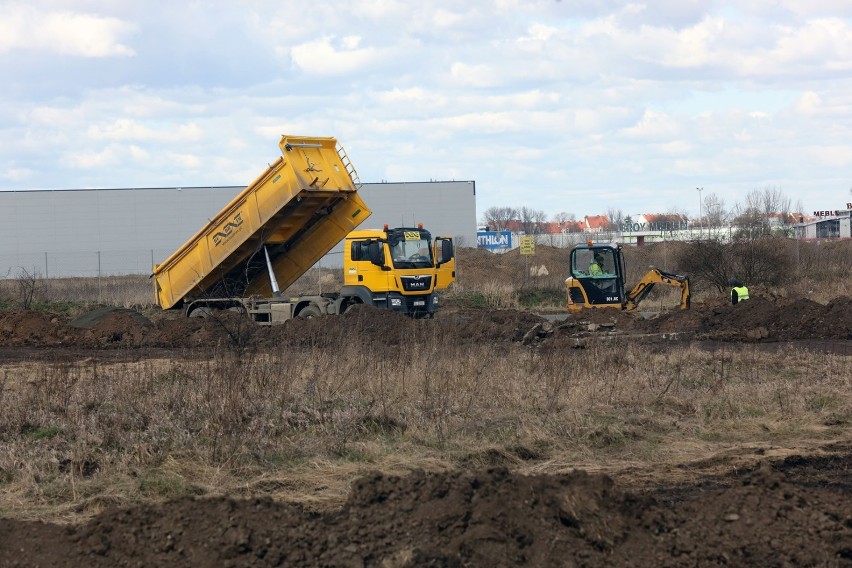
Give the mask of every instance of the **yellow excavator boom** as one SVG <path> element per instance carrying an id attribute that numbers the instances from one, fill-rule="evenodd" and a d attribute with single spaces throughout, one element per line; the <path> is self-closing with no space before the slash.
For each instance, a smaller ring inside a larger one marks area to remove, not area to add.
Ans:
<path id="1" fill-rule="evenodd" d="M 681 299 L 680 308 L 683 310 L 690 308 L 691 294 L 689 280 L 687 276 L 670 273 L 662 271 L 656 268 L 652 268 L 633 288 L 626 296 L 625 309 L 631 310 L 636 308 L 656 284 L 662 284 L 681 288 Z"/>

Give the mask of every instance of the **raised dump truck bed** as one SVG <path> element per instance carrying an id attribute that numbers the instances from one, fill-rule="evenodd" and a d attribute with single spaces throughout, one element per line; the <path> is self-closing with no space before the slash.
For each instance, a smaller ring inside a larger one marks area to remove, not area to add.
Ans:
<path id="1" fill-rule="evenodd" d="M 342 148 L 330 137 L 305 137 L 284 135 L 279 143 L 282 155 L 199 231 L 162 263 L 155 266 L 153 272 L 155 294 L 158 304 L 164 309 L 180 306 L 184 301 L 205 298 L 273 296 L 266 258 L 267 253 L 280 289 L 284 290 L 370 215 L 370 211 L 357 194 L 360 185 L 355 171 Z"/>

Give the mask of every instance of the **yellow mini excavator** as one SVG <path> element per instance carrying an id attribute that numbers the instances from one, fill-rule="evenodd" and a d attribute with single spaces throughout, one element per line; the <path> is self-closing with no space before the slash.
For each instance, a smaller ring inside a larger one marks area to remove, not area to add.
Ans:
<path id="1" fill-rule="evenodd" d="M 651 268 L 648 272 L 629 292 L 625 292 L 624 277 L 625 272 L 621 246 L 594 244 L 590 241 L 583 245 L 578 245 L 570 252 L 570 276 L 566 279 L 567 293 L 567 307 L 570 312 L 578 312 L 585 308 L 614 308 L 624 310 L 633 310 L 642 301 L 657 283 L 681 288 L 681 309 L 688 309 L 690 305 L 690 287 L 688 277 Z"/>

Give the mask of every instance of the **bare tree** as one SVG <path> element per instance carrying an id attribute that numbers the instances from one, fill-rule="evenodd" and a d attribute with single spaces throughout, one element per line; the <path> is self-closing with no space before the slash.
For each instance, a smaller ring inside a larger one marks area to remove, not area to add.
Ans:
<path id="1" fill-rule="evenodd" d="M 553 217 L 553 221 L 558 223 L 563 224 L 571 220 L 571 218 L 573 215 L 566 212 L 558 212 Z"/>
<path id="2" fill-rule="evenodd" d="M 763 211 L 766 215 L 775 214 L 781 214 L 784 218 L 789 215 L 791 207 L 791 200 L 784 192 L 777 188 L 767 187 L 761 193 Z"/>
<path id="3" fill-rule="evenodd" d="M 735 277 L 749 284 L 780 285 L 790 275 L 791 258 L 784 245 L 785 238 L 765 236 L 749 240 L 740 238 L 731 243 L 723 243 L 718 237 L 711 237 L 705 240 L 688 242 L 679 251 L 676 256 L 679 268 L 690 275 L 695 281 L 705 285 L 711 285 L 721 292 L 725 290 L 731 277 Z"/>
<path id="4" fill-rule="evenodd" d="M 780 215 L 780 219 L 785 220 L 789 218 L 790 206 L 790 199 L 779 189 L 768 186 L 761 190 L 752 190 L 747 194 L 743 203 L 737 203 L 734 209 L 734 224 L 738 229 L 738 235 L 748 239 L 770 234 L 771 230 L 770 220 L 774 214 Z"/>
<path id="5" fill-rule="evenodd" d="M 24 309 L 30 309 L 36 296 L 41 290 L 43 282 L 41 276 L 37 270 L 30 271 L 20 266 L 16 280 L 18 287 L 20 303 Z"/>
<path id="6" fill-rule="evenodd" d="M 523 206 L 520 210 L 520 222 L 525 233 L 529 235 L 540 233 L 542 223 L 546 222 L 547 216 L 545 212 L 541 210 L 537 210 Z"/>
<path id="7" fill-rule="evenodd" d="M 610 223 L 609 230 L 621 230 L 622 226 L 624 222 L 624 215 L 622 210 L 611 207 L 607 209 L 606 216 Z"/>
<path id="8" fill-rule="evenodd" d="M 688 242 L 677 254 L 677 262 L 681 270 L 688 273 L 693 281 L 699 280 L 703 283 L 711 285 L 716 288 L 719 292 L 723 292 L 728 286 L 728 280 L 735 272 L 735 259 L 729 247 L 716 238 L 712 237 L 705 240 L 697 240 Z"/>
<path id="9" fill-rule="evenodd" d="M 487 208 L 483 215 L 483 220 L 490 230 L 499 231 L 507 230 L 509 222 L 518 218 L 518 212 L 516 208 L 510 207 L 495 207 Z"/>
<path id="10" fill-rule="evenodd" d="M 706 222 L 707 228 L 718 228 L 727 225 L 730 218 L 729 214 L 725 207 L 725 201 L 714 193 L 710 193 L 703 199 L 703 210 Z"/>
<path id="11" fill-rule="evenodd" d="M 559 224 L 562 232 L 572 232 L 577 229 L 574 225 L 576 224 L 576 218 L 575 214 L 566 212 L 561 212 L 554 215 L 553 220 Z"/>

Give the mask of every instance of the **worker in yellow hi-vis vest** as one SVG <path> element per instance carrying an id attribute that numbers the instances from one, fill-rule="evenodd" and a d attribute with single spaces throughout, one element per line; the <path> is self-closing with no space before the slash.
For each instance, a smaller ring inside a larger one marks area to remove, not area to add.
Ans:
<path id="1" fill-rule="evenodd" d="M 731 278 L 728 283 L 732 286 L 731 291 L 731 303 L 736 304 L 749 299 L 749 290 L 742 282 L 735 278 Z"/>

